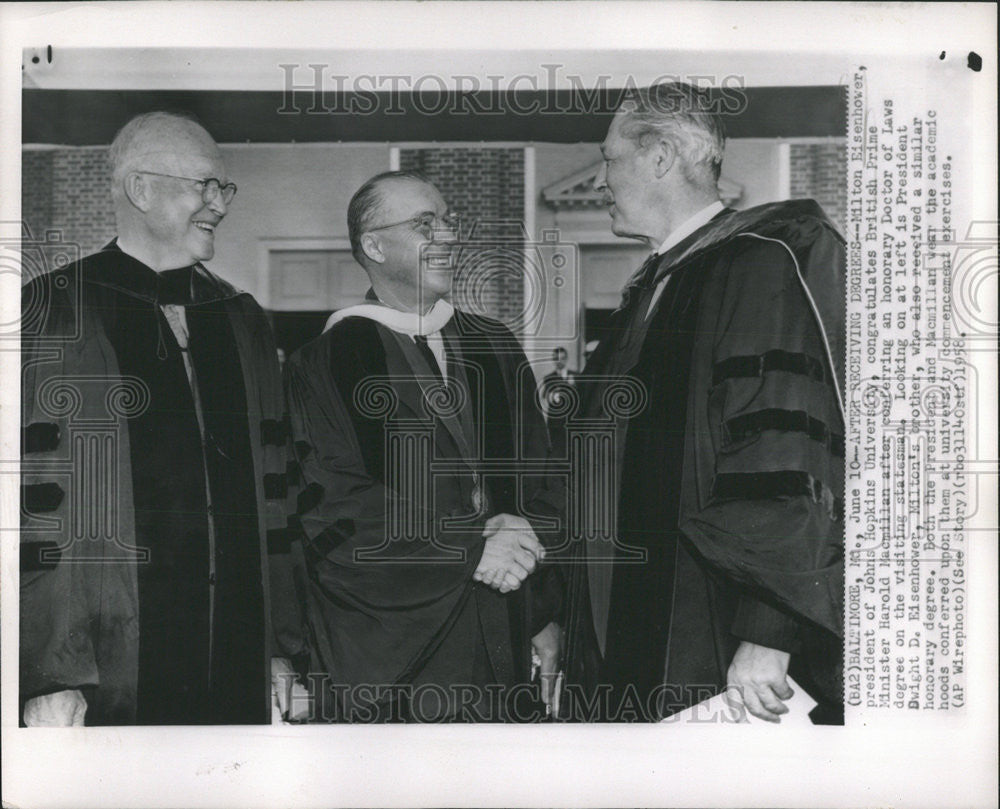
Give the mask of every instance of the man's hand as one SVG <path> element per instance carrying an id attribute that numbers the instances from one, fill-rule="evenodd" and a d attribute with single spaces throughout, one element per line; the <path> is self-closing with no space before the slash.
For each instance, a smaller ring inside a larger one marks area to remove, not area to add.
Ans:
<path id="1" fill-rule="evenodd" d="M 787 670 L 790 657 L 788 653 L 744 641 L 740 645 L 728 670 L 726 697 L 731 709 L 738 712 L 742 703 L 753 716 L 771 722 L 780 722 L 780 716 L 788 712 L 788 708 L 783 701 L 791 698 L 794 693 L 786 679 Z"/>
<path id="2" fill-rule="evenodd" d="M 302 721 L 309 718 L 309 711 L 312 703 L 306 688 L 297 679 L 297 675 L 288 659 L 280 657 L 271 657 L 271 674 L 272 696 L 282 721 Z"/>
<path id="3" fill-rule="evenodd" d="M 87 707 L 86 699 L 79 690 L 65 690 L 37 697 L 27 700 L 24 710 L 24 722 L 29 727 L 58 727 L 83 726 Z"/>
<path id="4" fill-rule="evenodd" d="M 486 522 L 483 535 L 486 539 L 483 555 L 472 578 L 504 593 L 518 589 L 523 582 L 544 556 L 544 548 L 538 540 L 529 522 L 523 518 L 504 513 L 493 517 Z"/>
<path id="5" fill-rule="evenodd" d="M 552 621 L 533 637 L 531 643 L 533 652 L 540 660 L 540 680 L 542 700 L 552 716 L 558 716 L 559 705 L 558 668 L 563 639 L 563 632 L 560 626 Z"/>

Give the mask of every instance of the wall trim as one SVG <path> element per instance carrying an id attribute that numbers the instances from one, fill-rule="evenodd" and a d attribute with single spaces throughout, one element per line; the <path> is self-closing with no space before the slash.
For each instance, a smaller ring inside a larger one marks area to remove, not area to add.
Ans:
<path id="1" fill-rule="evenodd" d="M 778 144 L 800 144 L 804 145 L 813 144 L 846 144 L 847 140 L 846 135 L 828 136 L 774 137 L 776 138 L 764 137 L 727 138 L 727 143 L 734 142 L 747 143 L 751 144 L 755 143 Z"/>
<path id="2" fill-rule="evenodd" d="M 609 230 L 607 232 L 594 230 L 565 228 L 557 226 L 559 231 L 560 240 L 574 243 L 580 246 L 598 245 L 627 247 L 641 245 L 640 241 L 617 236 Z"/>
<path id="3" fill-rule="evenodd" d="M 405 149 L 442 148 L 452 147 L 459 148 L 523 148 L 538 145 L 556 145 L 563 146 L 568 144 L 556 141 L 405 141 L 392 143 L 390 149 Z M 282 142 L 230 142 L 220 141 L 219 146 L 227 148 L 326 148 L 331 146 L 385 148 L 387 143 L 358 140 L 331 140 L 325 141 Z M 847 140 L 846 136 L 813 136 L 809 137 L 763 138 L 728 138 L 726 142 L 816 144 L 844 144 Z M 88 144 L 84 145 L 37 143 L 23 143 L 21 151 L 42 151 L 66 149 L 107 149 L 110 144 Z"/>

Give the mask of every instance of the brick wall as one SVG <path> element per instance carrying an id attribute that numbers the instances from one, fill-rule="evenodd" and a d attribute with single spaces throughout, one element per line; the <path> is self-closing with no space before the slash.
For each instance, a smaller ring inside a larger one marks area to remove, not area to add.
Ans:
<path id="1" fill-rule="evenodd" d="M 471 245 L 461 251 L 459 271 L 455 280 L 453 299 L 460 308 L 493 317 L 507 324 L 516 332 L 522 324 L 524 285 L 524 150 L 520 148 L 452 148 L 403 149 L 400 153 L 400 169 L 422 171 L 435 183 L 450 206 L 464 217 L 462 239 Z"/>
<path id="2" fill-rule="evenodd" d="M 793 144 L 790 148 L 790 198 L 812 198 L 818 202 L 843 235 L 846 231 L 846 145 L 842 143 L 821 143 Z"/>
<path id="3" fill-rule="evenodd" d="M 22 156 L 22 217 L 35 239 L 42 239 L 47 230 L 59 230 L 63 241 L 78 244 L 82 255 L 86 255 L 100 248 L 116 234 L 106 163 L 106 149 L 82 149 L 26 150 Z"/>
<path id="4" fill-rule="evenodd" d="M 54 151 L 25 151 L 22 156 L 22 198 L 21 202 L 22 218 L 27 224 L 33 238 L 44 238 L 44 231 L 52 228 L 53 219 L 52 204 Z"/>

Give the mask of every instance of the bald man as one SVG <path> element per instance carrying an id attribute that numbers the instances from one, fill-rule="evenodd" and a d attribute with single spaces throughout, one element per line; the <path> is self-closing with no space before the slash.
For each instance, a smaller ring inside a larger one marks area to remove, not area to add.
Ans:
<path id="1" fill-rule="evenodd" d="M 277 353 L 264 314 L 253 298 L 212 274 L 201 264 L 214 256 L 215 232 L 236 196 L 218 147 L 202 126 L 184 116 L 155 112 L 132 119 L 116 136 L 108 155 L 118 238 L 76 264 L 33 280 L 23 290 L 23 309 L 43 307 L 39 327 L 23 335 L 22 459 L 21 698 L 25 725 L 210 724 L 267 723 L 271 717 L 269 663 L 273 655 L 301 658 L 304 651 L 299 612 L 291 595 L 294 532 L 287 525 L 286 435 Z"/>

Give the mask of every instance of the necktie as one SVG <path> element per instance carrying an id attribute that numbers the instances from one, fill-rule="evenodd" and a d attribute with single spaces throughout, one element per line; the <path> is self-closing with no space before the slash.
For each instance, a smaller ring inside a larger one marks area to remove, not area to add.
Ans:
<path id="1" fill-rule="evenodd" d="M 421 353 L 434 374 L 435 374 L 439 381 L 443 381 L 443 376 L 437 359 L 428 343 L 427 337 L 423 335 L 414 335 L 414 340 L 418 349 Z"/>
<path id="2" fill-rule="evenodd" d="M 647 292 L 652 289 L 657 267 L 662 256 L 655 252 L 653 255 L 649 256 L 643 264 L 630 278 L 623 289 L 622 296 L 618 309 L 624 310 L 643 292 Z"/>

